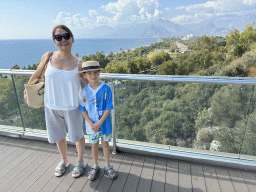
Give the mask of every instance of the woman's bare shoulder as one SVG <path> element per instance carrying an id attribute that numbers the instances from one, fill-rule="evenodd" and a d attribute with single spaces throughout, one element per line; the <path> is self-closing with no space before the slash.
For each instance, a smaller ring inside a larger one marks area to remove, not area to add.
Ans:
<path id="1" fill-rule="evenodd" d="M 54 52 L 47 52 L 42 56 L 41 61 L 45 60 Z"/>

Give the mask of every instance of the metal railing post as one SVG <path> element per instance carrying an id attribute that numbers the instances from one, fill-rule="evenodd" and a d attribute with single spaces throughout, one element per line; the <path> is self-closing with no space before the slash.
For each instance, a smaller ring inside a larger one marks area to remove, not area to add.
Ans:
<path id="1" fill-rule="evenodd" d="M 116 131 L 115 116 L 115 97 L 114 88 L 115 88 L 113 80 L 111 78 L 111 85 L 112 95 L 113 105 L 114 109 L 111 111 L 112 123 L 112 127 L 113 143 L 113 149 L 112 154 L 116 154 L 117 153 L 116 146 Z"/>
<path id="2" fill-rule="evenodd" d="M 22 125 L 23 127 L 24 132 L 25 131 L 25 127 L 22 115 L 19 103 L 19 101 L 17 93 L 15 84 L 14 79 L 13 75 L 14 77 L 13 73 L 11 76 L 13 84 L 13 86 L 15 94 L 18 107 L 20 116 L 21 118 Z"/>

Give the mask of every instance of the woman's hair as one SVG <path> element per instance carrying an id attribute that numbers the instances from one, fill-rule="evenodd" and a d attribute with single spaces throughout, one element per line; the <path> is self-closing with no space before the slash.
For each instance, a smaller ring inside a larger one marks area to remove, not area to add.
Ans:
<path id="1" fill-rule="evenodd" d="M 60 28 L 68 32 L 68 34 L 69 32 L 72 38 L 73 43 L 74 43 L 74 39 L 73 35 L 71 31 L 67 26 L 63 25 L 58 25 L 54 27 L 52 32 L 52 36 L 53 42 L 55 40 L 54 36 L 57 29 L 58 28 Z"/>

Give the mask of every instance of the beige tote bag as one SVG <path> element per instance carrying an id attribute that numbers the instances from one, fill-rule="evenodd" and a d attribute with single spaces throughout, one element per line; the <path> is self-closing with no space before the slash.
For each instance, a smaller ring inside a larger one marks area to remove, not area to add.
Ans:
<path id="1" fill-rule="evenodd" d="M 26 90 L 27 90 L 28 102 L 28 106 L 32 107 L 33 108 L 39 108 L 43 106 L 44 106 L 44 86 L 45 82 L 44 81 L 44 77 L 43 79 L 39 79 L 41 76 L 42 72 L 46 67 L 48 63 L 50 58 L 53 53 L 50 53 L 48 58 L 45 64 L 44 63 L 44 67 L 40 74 L 39 78 L 34 80 L 33 82 L 29 83 L 28 83 L 24 85 Z"/>

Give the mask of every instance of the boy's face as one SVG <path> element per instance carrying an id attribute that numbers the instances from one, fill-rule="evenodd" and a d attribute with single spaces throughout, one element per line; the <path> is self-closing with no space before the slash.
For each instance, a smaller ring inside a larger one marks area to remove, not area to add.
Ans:
<path id="1" fill-rule="evenodd" d="M 90 83 L 97 82 L 99 78 L 100 74 L 100 71 L 96 70 L 98 71 L 90 71 L 83 73 L 84 78 L 87 78 L 89 82 Z"/>

